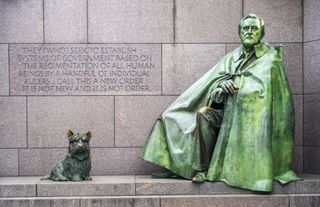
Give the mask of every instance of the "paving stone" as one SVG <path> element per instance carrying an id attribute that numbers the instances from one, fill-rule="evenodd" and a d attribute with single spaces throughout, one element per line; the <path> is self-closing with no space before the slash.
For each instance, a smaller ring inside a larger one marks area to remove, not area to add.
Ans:
<path id="1" fill-rule="evenodd" d="M 175 100 L 175 96 L 122 96 L 116 97 L 115 106 L 115 142 L 117 147 L 143 146 L 151 130 L 153 125 L 156 120 L 165 109 Z"/>
<path id="2" fill-rule="evenodd" d="M 298 173 L 302 173 L 303 171 L 303 146 L 295 146 L 294 149 L 294 153 L 293 164 L 292 166 L 295 172 Z"/>
<path id="3" fill-rule="evenodd" d="M 320 110 L 319 106 L 320 98 L 319 94 L 307 95 L 309 94 L 305 95 L 304 96 L 304 124 L 303 122 L 304 130 L 304 145 L 313 146 L 320 146 L 320 138 L 319 140 L 320 130 L 319 126 L 320 118 Z"/>
<path id="4" fill-rule="evenodd" d="M 37 187 L 38 187 L 37 192 L 39 197 L 43 197 L 76 196 L 108 196 L 115 195 L 113 196 L 135 195 L 135 189 L 134 176 L 93 176 L 93 180 L 89 181 L 77 182 L 68 181 L 64 182 L 57 182 L 49 180 L 44 180 L 39 183 Z"/>
<path id="5" fill-rule="evenodd" d="M 163 87 L 163 93 L 166 94 L 176 95 L 180 94 L 184 91 L 200 78 L 207 72 L 224 56 L 225 52 L 225 45 L 221 44 L 177 44 L 173 45 L 169 44 L 164 44 L 163 47 Z"/>
<path id="6" fill-rule="evenodd" d="M 19 154 L 19 176 L 42 176 L 50 174 L 51 171 L 54 166 L 64 159 L 67 154 L 67 148 L 61 148 L 59 149 L 20 149 Z"/>
<path id="7" fill-rule="evenodd" d="M 45 43 L 83 43 L 87 42 L 87 13 L 86 0 L 48 0 L 44 2 L 45 20 Z"/>
<path id="8" fill-rule="evenodd" d="M 43 9 L 42 0 L 27 0 L 29 1 L 21 0 L 16 0 L 14 1 L 0 1 L 0 28 L 6 28 L 0 30 L 0 42 L 5 43 L 22 43 L 20 42 L 29 43 L 43 43 Z"/>
<path id="9" fill-rule="evenodd" d="M 9 95 L 9 88 L 8 63 L 8 45 L 6 44 L 0 44 L 0 95 Z"/>
<path id="10" fill-rule="evenodd" d="M 121 175 L 144 174 L 150 174 L 160 170 L 160 167 L 158 167 L 145 161 L 138 157 L 139 151 L 142 149 L 138 148 L 97 148 L 91 150 L 92 156 L 92 175 Z"/>
<path id="11" fill-rule="evenodd" d="M 258 207 L 256 206 L 263 207 L 271 207 L 275 206 L 280 207 L 288 207 L 289 203 L 289 198 L 285 195 L 221 195 L 201 196 L 165 196 L 161 197 L 161 207 L 173 207 L 171 206 L 180 207 L 222 207 L 220 206 L 227 207 Z"/>
<path id="12" fill-rule="evenodd" d="M 29 140 L 28 138 L 29 147 L 67 147 L 68 145 L 66 130 L 69 128 L 78 133 L 82 133 L 87 132 L 90 128 L 93 132 L 93 136 L 90 142 L 91 147 L 99 147 L 114 146 L 114 102 L 113 97 L 109 96 L 102 97 L 96 96 L 89 96 L 85 97 L 28 97 L 28 116 Z"/>
<path id="13" fill-rule="evenodd" d="M 0 207 L 80 207 L 80 199 L 78 198 L 21 198 L 17 199 L 13 198 L 0 198 Z"/>
<path id="14" fill-rule="evenodd" d="M 295 112 L 295 144 L 296 146 L 300 146 L 303 145 L 303 96 L 301 95 L 293 95 L 294 100 Z"/>
<path id="15" fill-rule="evenodd" d="M 317 0 L 305 0 L 303 1 L 304 11 L 304 41 L 309 41 L 316 40 L 320 39 L 320 30 L 319 26 L 320 22 L 320 2 Z"/>
<path id="16" fill-rule="evenodd" d="M 1 156 L 0 163 L 0 176 L 18 176 L 18 149 L 0 149 L 0 158 Z M 0 198 L 1 196 L 1 190 L 0 192 Z"/>
<path id="17" fill-rule="evenodd" d="M 304 179 L 301 181 L 296 182 L 296 193 L 299 194 L 313 194 L 320 193 L 320 175 L 310 174 L 304 174 L 300 176 Z"/>
<path id="18" fill-rule="evenodd" d="M 26 127 L 26 97 L 0 97 L 0 148 L 21 148 L 27 146 Z"/>
<path id="19" fill-rule="evenodd" d="M 258 3 L 254 0 L 244 0 L 243 9 L 244 7 L 244 16 L 250 13 L 254 13 L 264 19 L 265 25 L 265 34 L 264 40 L 268 42 L 302 42 L 302 5 L 301 0 L 285 0 L 281 1 L 267 0 L 262 0 Z"/>
<path id="20" fill-rule="evenodd" d="M 319 71 L 320 59 L 320 40 L 318 41 L 311 42 L 307 43 L 304 43 L 304 93 L 320 93 L 320 81 L 319 83 L 320 75 Z"/>
<path id="21" fill-rule="evenodd" d="M 160 201 L 159 197 L 154 196 L 150 197 L 128 197 L 126 196 L 120 197 L 116 196 L 118 197 L 104 197 L 88 198 L 84 198 L 86 197 L 81 198 L 81 205 L 79 206 L 101 207 L 152 207 L 160 207 Z"/>
<path id="22" fill-rule="evenodd" d="M 220 195 L 229 194 L 258 194 L 256 195 L 262 194 L 258 192 L 254 192 L 249 190 L 237 188 L 229 186 L 223 182 L 205 182 L 205 183 L 199 185 L 199 194 L 208 195 L 214 194 L 215 195 L 222 194 Z M 294 193 L 295 191 L 295 183 L 290 183 L 286 185 L 282 185 L 277 182 L 274 182 L 272 194 L 287 194 Z"/>
<path id="23" fill-rule="evenodd" d="M 135 177 L 136 185 L 136 195 L 179 195 L 198 194 L 198 185 L 189 180 L 181 179 L 155 179 L 150 176 L 137 176 Z"/>
<path id="24" fill-rule="evenodd" d="M 320 154 L 320 147 L 312 147 L 304 146 L 304 173 L 311 173 L 320 174 L 320 164 L 319 160 Z"/>
<path id="25" fill-rule="evenodd" d="M 239 42 L 240 40 L 238 36 L 238 24 L 241 17 L 241 1 L 223 0 L 214 0 L 207 1 L 191 0 L 187 1 L 181 0 L 176 0 L 176 16 L 175 25 L 176 31 L 175 33 L 176 37 L 175 39 L 177 43 L 197 43 L 220 42 Z"/>
<path id="26" fill-rule="evenodd" d="M 320 206 L 320 194 L 315 194 L 317 195 L 294 195 L 290 196 L 290 207 L 316 207 Z"/>
<path id="27" fill-rule="evenodd" d="M 0 197 L 4 198 L 5 197 L 33 197 L 37 196 L 36 193 L 36 184 L 40 181 L 40 177 L 0 177 Z"/>
<path id="28" fill-rule="evenodd" d="M 89 18 L 89 42 L 93 43 L 100 42 L 125 43 L 150 43 L 173 42 L 173 4 L 172 0 L 155 1 L 151 0 L 144 1 L 138 0 L 126 0 L 122 1 L 114 0 L 88 0 Z"/>

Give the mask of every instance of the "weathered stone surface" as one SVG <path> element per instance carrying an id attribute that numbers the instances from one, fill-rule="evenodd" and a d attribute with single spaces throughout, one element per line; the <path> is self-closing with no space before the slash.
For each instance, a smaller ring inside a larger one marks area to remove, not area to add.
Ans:
<path id="1" fill-rule="evenodd" d="M 0 28 L 4 28 L 0 30 L 0 42 L 5 43 L 39 43 L 43 42 L 43 13 L 42 0 L 31 0 L 27 1 L 21 0 L 17 0 L 13 1 L 0 1 Z"/>
<path id="2" fill-rule="evenodd" d="M 320 175 L 310 174 L 304 174 L 302 175 L 303 181 L 298 181 L 296 184 L 296 193 L 303 194 L 313 194 L 320 193 Z"/>
<path id="3" fill-rule="evenodd" d="M 178 44 L 174 45 L 168 44 L 164 44 L 162 49 L 163 53 L 163 93 L 175 95 L 180 94 L 189 87 L 197 80 L 201 77 L 208 71 L 224 56 L 225 52 L 225 45 L 221 44 Z"/>
<path id="4" fill-rule="evenodd" d="M 302 78 L 303 80 L 302 63 L 302 43 L 285 43 L 283 44 L 284 48 L 284 64 L 289 82 L 291 89 L 293 94 L 302 94 L 303 89 Z"/>
<path id="5" fill-rule="evenodd" d="M 138 154 L 141 148 L 97 148 L 91 150 L 92 156 L 92 175 L 121 175 L 144 174 L 149 174 L 155 172 L 160 169 L 160 168 L 145 161 L 138 157 Z"/>
<path id="6" fill-rule="evenodd" d="M 295 172 L 300 173 L 304 172 L 303 171 L 303 146 L 295 146 L 294 149 L 294 157 L 292 166 Z"/>
<path id="7" fill-rule="evenodd" d="M 135 189 L 134 176 L 96 176 L 90 181 L 74 182 L 70 181 L 64 182 L 57 182 L 49 180 L 44 180 L 39 183 L 37 191 L 39 197 L 48 197 L 71 196 L 110 196 L 115 195 L 113 196 L 135 195 Z"/>
<path id="8" fill-rule="evenodd" d="M 294 195 L 290 196 L 290 207 L 316 207 L 320 206 L 320 194 L 312 195 L 313 194 L 309 195 Z"/>
<path id="9" fill-rule="evenodd" d="M 250 194 L 253 192 L 244 189 L 236 188 L 227 185 L 223 182 L 206 182 L 199 185 L 199 194 L 206 195 L 215 194 L 213 195 L 222 194 Z"/>
<path id="10" fill-rule="evenodd" d="M 18 149 L 0 149 L 0 158 L 1 156 L 0 163 L 0 176 L 18 176 Z M 1 190 L 0 193 L 1 194 Z M 1 195 L 0 196 L 1 198 Z"/>
<path id="11" fill-rule="evenodd" d="M 136 146 L 143 146 L 150 132 L 155 121 L 166 108 L 174 101 L 176 97 L 174 96 L 123 96 L 121 97 L 116 97 L 115 106 L 115 142 L 117 147 Z"/>
<path id="12" fill-rule="evenodd" d="M 94 43 L 100 42 L 125 43 L 152 43 L 173 42 L 173 3 L 171 0 L 155 1 L 149 0 L 145 1 L 137 0 L 127 0 L 123 1 L 111 0 L 103 1 L 105 0 L 88 0 L 89 12 L 89 42 Z"/>
<path id="13" fill-rule="evenodd" d="M 0 177 L 0 197 L 4 198 L 5 197 L 33 197 L 37 196 L 36 193 L 36 184 L 39 182 L 40 178 L 38 177 Z"/>
<path id="14" fill-rule="evenodd" d="M 224 0 L 206 1 L 200 1 L 194 0 L 188 1 L 180 0 L 176 0 L 176 18 L 175 22 L 176 32 L 176 37 L 175 39 L 177 43 L 197 43 L 220 42 L 239 42 L 240 40 L 238 36 L 238 24 L 241 17 L 241 1 Z"/>
<path id="15" fill-rule="evenodd" d="M 205 182 L 205 183 L 199 185 L 199 194 L 208 195 L 212 194 L 216 195 L 221 194 L 259 194 L 258 192 L 254 192 L 249 190 L 242 189 L 229 186 L 223 182 Z M 273 191 L 271 191 L 275 194 L 287 194 L 294 193 L 295 191 L 295 185 L 294 183 L 290 183 L 286 185 L 280 185 L 278 182 L 274 182 Z"/>
<path id="16" fill-rule="evenodd" d="M 27 146 L 26 127 L 26 97 L 0 97 L 0 148 L 19 148 Z"/>
<path id="17" fill-rule="evenodd" d="M 136 187 L 136 195 L 179 195 L 198 194 L 198 184 L 196 184 L 189 180 L 181 179 L 155 179 L 150 176 L 137 176 L 135 177 Z"/>
<path id="18" fill-rule="evenodd" d="M 160 201 L 159 197 L 154 196 L 150 197 L 132 197 L 125 196 L 121 197 L 106 197 L 88 198 L 84 198 L 86 197 L 81 198 L 81 206 L 100 207 L 160 207 Z"/>
<path id="19" fill-rule="evenodd" d="M 8 45 L 4 44 L 0 44 L 0 95 L 9 95 L 9 88 L 8 63 Z"/>
<path id="20" fill-rule="evenodd" d="M 80 202 L 79 198 L 21 198 L 17 199 L 11 198 L 0 198 L 0 207 L 18 207 L 16 206 L 23 207 L 80 207 Z"/>
<path id="21" fill-rule="evenodd" d="M 101 97 L 97 96 L 88 97 L 28 97 L 28 119 L 29 135 L 28 142 L 30 147 L 68 147 L 68 142 L 66 132 L 68 128 L 72 129 L 75 133 L 82 133 L 88 131 L 90 128 L 93 132 L 93 136 L 90 142 L 91 147 L 97 146 L 99 147 L 114 146 L 114 98 L 110 96 Z"/>
<path id="22" fill-rule="evenodd" d="M 30 176 L 34 175 L 43 176 L 49 174 L 54 166 L 64 159 L 67 154 L 67 148 L 63 148 L 59 149 L 21 149 L 19 152 L 19 176 Z"/>
<path id="23" fill-rule="evenodd" d="M 45 43 L 83 43 L 87 42 L 87 13 L 86 0 L 47 0 L 44 4 L 45 17 L 44 21 L 45 27 Z"/>
<path id="24" fill-rule="evenodd" d="M 10 95 L 142 95 L 157 95 L 161 94 L 161 44 L 40 44 L 11 44 L 10 47 Z"/>
<path id="25" fill-rule="evenodd" d="M 320 75 L 319 71 L 320 59 L 320 40 L 318 41 L 311 42 L 307 43 L 304 43 L 304 92 L 307 93 L 320 93 L 320 81 L 319 83 Z"/>
<path id="26" fill-rule="evenodd" d="M 304 149 L 304 173 L 312 173 L 319 174 L 320 172 L 320 164 L 319 160 L 320 154 L 320 147 L 311 147 L 305 146 Z"/>
<path id="27" fill-rule="evenodd" d="M 294 98 L 295 114 L 295 145 L 298 146 L 299 146 L 303 145 L 303 96 L 301 95 L 294 95 L 293 98 Z"/>
<path id="28" fill-rule="evenodd" d="M 304 11 L 304 41 L 309 41 L 316 40 L 320 39 L 320 30 L 319 26 L 320 22 L 320 2 L 317 0 L 305 0 L 303 1 Z"/>
<path id="29" fill-rule="evenodd" d="M 288 197 L 284 195 L 216 195 L 210 196 L 165 196 L 161 197 L 161 207 L 173 207 L 171 206 L 180 207 L 222 207 L 220 206 L 227 207 L 237 207 L 241 206 L 252 207 L 275 207 L 273 206 L 282 207 L 288 207 L 289 201 Z"/>
<path id="30" fill-rule="evenodd" d="M 267 0 L 262 0 L 258 3 L 253 0 L 244 0 L 244 14 L 254 13 L 258 15 L 263 18 L 265 23 L 266 33 L 264 40 L 272 42 L 302 42 L 302 7 L 301 0 L 285 0 L 281 1 Z"/>
<path id="31" fill-rule="evenodd" d="M 320 109 L 319 107 L 320 97 L 317 93 L 312 95 L 304 95 L 304 124 L 303 122 L 304 128 L 304 145 L 315 146 L 320 146 L 320 138 L 319 140 L 320 130 L 319 126 L 320 120 Z"/>

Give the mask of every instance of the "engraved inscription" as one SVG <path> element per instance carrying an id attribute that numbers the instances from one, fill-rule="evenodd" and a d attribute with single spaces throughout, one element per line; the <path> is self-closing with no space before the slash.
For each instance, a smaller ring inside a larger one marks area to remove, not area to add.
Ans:
<path id="1" fill-rule="evenodd" d="M 138 94 L 160 94 L 161 90 L 161 50 L 159 45 L 127 44 L 48 44 L 41 45 L 34 44 L 10 45 L 10 86 L 12 95 L 115 95 Z"/>

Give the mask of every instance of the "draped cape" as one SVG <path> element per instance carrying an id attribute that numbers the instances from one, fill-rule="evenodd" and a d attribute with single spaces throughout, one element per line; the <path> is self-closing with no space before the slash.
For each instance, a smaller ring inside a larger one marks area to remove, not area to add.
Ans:
<path id="1" fill-rule="evenodd" d="M 241 46 L 225 56 L 210 70 L 183 93 L 166 109 L 156 121 L 151 131 L 148 139 L 140 154 L 143 159 L 163 167 L 185 178 L 190 179 L 199 171 L 207 171 L 207 181 L 223 181 L 229 185 L 257 191 L 272 191 L 273 179 L 283 184 L 299 179 L 291 169 L 293 153 L 294 133 L 294 108 L 292 95 L 285 72 L 283 64 L 283 46 L 270 47 L 267 43 L 262 43 L 255 46 L 255 60 L 242 69 L 236 70 L 239 64 L 239 58 L 243 52 Z M 213 147 L 213 152 L 210 157 L 202 157 L 202 143 L 196 135 L 197 121 L 197 112 L 201 107 L 210 105 L 209 94 L 218 86 L 220 82 L 232 78 L 239 89 L 235 94 L 228 96 L 224 106 L 224 112 L 221 127 Z"/>

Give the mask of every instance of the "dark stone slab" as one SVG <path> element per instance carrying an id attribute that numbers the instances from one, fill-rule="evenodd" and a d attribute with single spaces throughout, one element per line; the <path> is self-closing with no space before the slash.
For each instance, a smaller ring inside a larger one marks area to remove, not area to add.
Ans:
<path id="1" fill-rule="evenodd" d="M 307 94 L 305 95 L 304 96 L 304 124 L 303 122 L 304 130 L 304 145 L 313 146 L 320 146 L 320 138 L 319 140 L 320 133 L 320 129 L 319 125 L 320 121 L 320 109 L 319 105 L 320 101 L 320 97 L 319 94 Z"/>
<path id="2" fill-rule="evenodd" d="M 320 40 L 320 30 L 319 26 L 320 12 L 320 1 L 316 0 L 305 0 L 303 1 L 304 11 L 304 41 Z"/>
<path id="3" fill-rule="evenodd" d="M 304 93 L 320 93 L 320 81 L 319 83 L 320 75 L 319 71 L 320 59 L 320 40 L 312 42 L 304 43 Z"/>
<path id="4" fill-rule="evenodd" d="M 0 207 L 49 207 L 80 207 L 80 202 L 79 198 L 36 198 L 32 197 L 34 198 L 21 198 L 17 199 L 13 198 L 0 198 Z"/>

